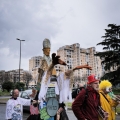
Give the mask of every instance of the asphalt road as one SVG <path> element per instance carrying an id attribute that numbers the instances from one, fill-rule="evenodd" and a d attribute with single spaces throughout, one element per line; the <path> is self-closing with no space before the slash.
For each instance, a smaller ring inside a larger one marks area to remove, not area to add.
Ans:
<path id="1" fill-rule="evenodd" d="M 5 114 L 6 104 L 0 104 L 0 120 L 5 120 Z M 69 120 L 77 120 L 72 112 L 72 111 L 69 110 L 67 113 L 68 114 Z M 29 112 L 25 112 L 27 111 L 23 112 L 23 120 L 26 120 L 29 115 Z"/>
<path id="2" fill-rule="evenodd" d="M 0 120 L 5 120 L 5 114 L 6 104 L 0 104 Z M 67 112 L 69 119 L 70 120 L 77 120 L 72 111 L 70 110 L 67 111 Z M 27 120 L 26 119 L 29 115 L 29 113 L 28 112 L 24 112 L 23 115 L 23 120 Z M 118 115 L 117 117 L 116 115 L 116 120 L 120 120 L 120 115 Z"/>

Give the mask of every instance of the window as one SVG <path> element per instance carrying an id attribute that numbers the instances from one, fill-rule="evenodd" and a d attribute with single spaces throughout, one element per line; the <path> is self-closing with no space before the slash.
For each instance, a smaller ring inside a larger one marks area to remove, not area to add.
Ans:
<path id="1" fill-rule="evenodd" d="M 29 97 L 27 93 L 25 92 L 24 91 L 21 95 L 22 98 L 24 98 L 28 99 Z"/>

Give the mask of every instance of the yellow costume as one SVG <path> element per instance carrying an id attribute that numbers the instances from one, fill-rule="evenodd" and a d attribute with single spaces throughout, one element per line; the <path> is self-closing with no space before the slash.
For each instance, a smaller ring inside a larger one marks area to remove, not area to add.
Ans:
<path id="1" fill-rule="evenodd" d="M 101 82 L 100 85 L 100 92 L 99 90 L 100 98 L 101 106 L 103 109 L 104 110 L 107 112 L 108 112 L 109 116 L 107 120 L 115 120 L 115 114 L 114 107 L 118 105 L 118 102 L 117 102 L 110 98 L 109 94 L 108 93 L 110 92 L 107 91 L 106 93 L 105 91 L 108 86 L 108 88 L 112 87 L 112 85 L 109 81 L 105 80 Z"/>

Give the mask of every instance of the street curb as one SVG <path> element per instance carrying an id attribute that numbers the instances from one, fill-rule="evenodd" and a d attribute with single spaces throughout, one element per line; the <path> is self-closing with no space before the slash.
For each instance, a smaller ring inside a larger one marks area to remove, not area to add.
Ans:
<path id="1" fill-rule="evenodd" d="M 7 104 L 4 102 L 0 102 L 0 104 Z"/>
<path id="2" fill-rule="evenodd" d="M 67 108 L 67 110 L 72 110 L 72 108 Z"/>
<path id="3" fill-rule="evenodd" d="M 72 108 L 67 108 L 66 112 L 67 111 L 72 111 Z M 0 104 L 6 104 L 6 102 L 0 102 Z M 115 116 L 120 116 L 120 114 L 119 112 L 118 115 Z"/>

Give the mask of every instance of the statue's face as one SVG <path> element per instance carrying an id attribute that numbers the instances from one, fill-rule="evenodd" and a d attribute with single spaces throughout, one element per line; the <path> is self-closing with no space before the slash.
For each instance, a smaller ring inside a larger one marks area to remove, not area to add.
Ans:
<path id="1" fill-rule="evenodd" d="M 47 56 L 51 55 L 50 54 L 50 48 L 44 48 L 43 51 L 43 53 Z"/>

